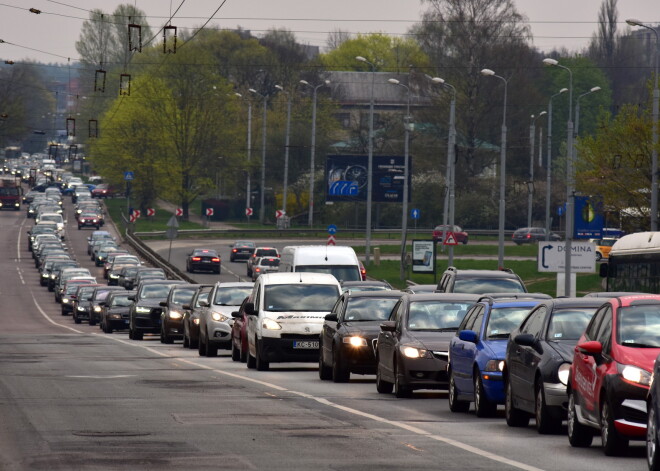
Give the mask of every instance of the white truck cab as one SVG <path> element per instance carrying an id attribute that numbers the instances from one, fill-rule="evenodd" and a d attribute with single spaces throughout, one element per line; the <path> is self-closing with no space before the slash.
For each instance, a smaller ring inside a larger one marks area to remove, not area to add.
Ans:
<path id="1" fill-rule="evenodd" d="M 310 246 L 286 246 L 282 251 L 279 272 L 305 272 L 328 273 L 333 275 L 340 281 L 358 281 L 362 280 L 359 260 L 353 248 L 348 246 L 308 245 Z"/>
<path id="2" fill-rule="evenodd" d="M 326 273 L 302 273 L 269 273 L 259 276 L 255 283 L 251 297 L 255 302 L 245 304 L 245 311 L 248 315 L 247 324 L 248 353 L 247 366 L 259 370 L 268 370 L 270 362 L 317 362 L 319 357 L 319 341 L 325 315 L 329 313 L 341 293 L 340 284 L 334 276 Z"/>

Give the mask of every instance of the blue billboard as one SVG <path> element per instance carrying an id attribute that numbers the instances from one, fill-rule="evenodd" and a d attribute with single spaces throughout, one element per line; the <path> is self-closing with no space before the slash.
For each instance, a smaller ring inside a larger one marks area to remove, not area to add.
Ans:
<path id="1" fill-rule="evenodd" d="M 602 229 L 604 225 L 604 219 L 602 197 L 576 196 L 574 198 L 575 209 L 574 214 L 574 238 L 579 239 L 602 238 Z"/>

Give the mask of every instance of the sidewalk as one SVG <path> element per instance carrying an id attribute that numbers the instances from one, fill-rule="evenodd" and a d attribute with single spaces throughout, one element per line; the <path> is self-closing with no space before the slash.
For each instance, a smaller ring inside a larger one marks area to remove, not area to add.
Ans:
<path id="1" fill-rule="evenodd" d="M 221 221 L 208 221 L 205 217 L 189 212 L 188 220 L 195 223 L 199 224 L 204 227 L 211 229 L 218 230 L 228 230 L 239 229 L 232 225 L 225 223 Z M 161 199 L 159 199 L 155 202 L 158 206 L 172 213 L 176 211 L 177 207 L 176 205 Z"/>

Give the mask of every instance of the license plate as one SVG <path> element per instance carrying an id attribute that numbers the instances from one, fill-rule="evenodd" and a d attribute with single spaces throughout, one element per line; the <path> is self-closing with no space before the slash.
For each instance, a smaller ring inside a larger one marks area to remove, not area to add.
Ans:
<path id="1" fill-rule="evenodd" d="M 211 261 L 209 260 L 202 260 L 203 263 L 211 263 Z"/>
<path id="2" fill-rule="evenodd" d="M 319 341 L 294 341 L 293 344 L 293 348 L 296 349 L 318 349 L 319 347 Z"/>

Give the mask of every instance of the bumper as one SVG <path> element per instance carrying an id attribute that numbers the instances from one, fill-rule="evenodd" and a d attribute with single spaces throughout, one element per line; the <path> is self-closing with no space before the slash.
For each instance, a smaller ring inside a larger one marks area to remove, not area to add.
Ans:
<path id="1" fill-rule="evenodd" d="M 219 271 L 222 264 L 218 263 L 192 263 L 191 261 L 190 266 L 191 270 L 210 271 Z"/>
<path id="2" fill-rule="evenodd" d="M 446 389 L 448 385 L 447 362 L 436 358 L 422 358 L 414 359 L 400 358 L 401 370 L 398 375 L 403 375 L 403 383 L 407 386 L 413 389 Z"/>
<path id="3" fill-rule="evenodd" d="M 494 403 L 503 404 L 505 398 L 503 377 L 502 372 L 486 372 L 482 371 L 481 374 L 482 384 L 486 395 L 489 400 Z"/>
<path id="4" fill-rule="evenodd" d="M 567 390 L 566 386 L 561 383 L 551 383 L 543 382 L 546 406 L 560 408 L 567 412 L 568 406 L 568 401 Z"/>
<path id="5" fill-rule="evenodd" d="M 367 346 L 359 347 L 353 347 L 347 344 L 342 344 L 340 347 L 339 354 L 351 373 L 360 374 L 376 374 L 377 365 L 375 355 L 373 350 L 371 347 L 371 342 L 369 339 Z"/>
<path id="6" fill-rule="evenodd" d="M 299 336 L 292 336 L 285 338 L 273 338 L 265 337 L 260 340 L 261 344 L 261 352 L 267 362 L 318 362 L 319 354 L 319 336 L 307 336 L 301 335 Z M 295 348 L 296 342 L 316 342 L 316 348 Z"/>
<path id="7" fill-rule="evenodd" d="M 178 319 L 166 318 L 163 322 L 163 331 L 168 335 L 178 337 L 183 337 L 183 319 Z"/>
<path id="8" fill-rule="evenodd" d="M 127 316 L 118 318 L 111 315 L 106 317 L 105 324 L 112 328 L 114 330 L 121 330 L 128 329 L 129 325 L 129 319 Z"/>
<path id="9" fill-rule="evenodd" d="M 625 399 L 622 403 L 619 408 L 623 415 L 622 418 L 615 419 L 614 423 L 617 430 L 620 434 L 631 439 L 645 439 L 647 430 L 647 421 L 646 419 L 648 414 L 646 401 L 642 399 Z"/>
<path id="10" fill-rule="evenodd" d="M 217 346 L 229 348 L 231 345 L 231 333 L 232 327 L 227 323 L 210 321 L 207 326 L 208 338 L 208 342 Z"/>
<path id="11" fill-rule="evenodd" d="M 161 326 L 161 322 L 160 317 L 152 317 L 149 315 L 144 316 L 142 315 L 135 315 L 133 318 L 133 329 L 140 332 L 147 333 L 160 333 Z"/>

